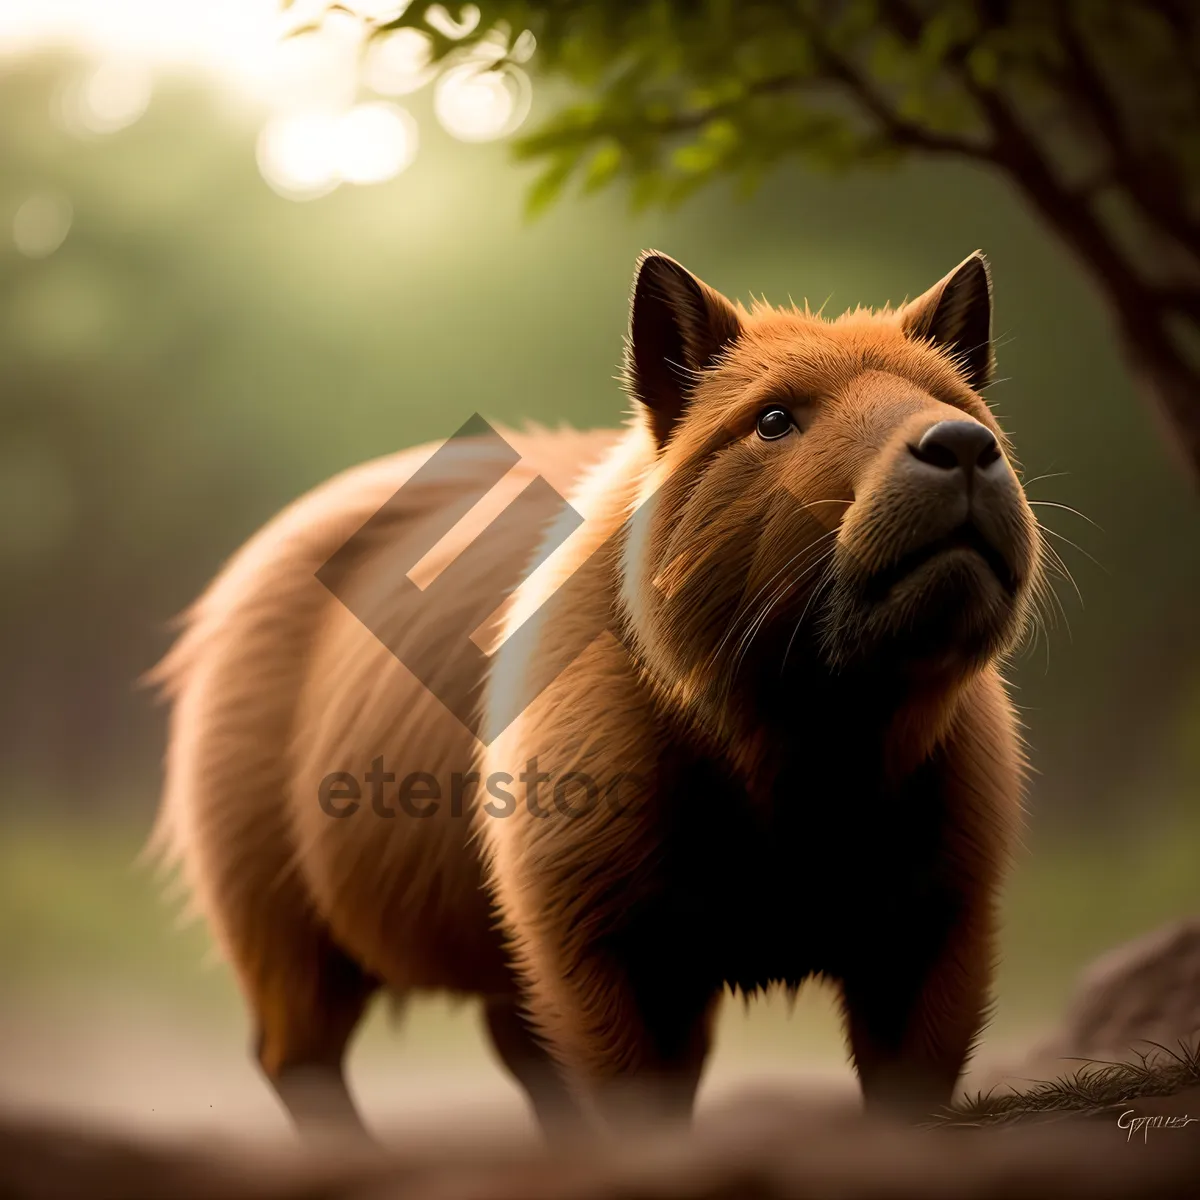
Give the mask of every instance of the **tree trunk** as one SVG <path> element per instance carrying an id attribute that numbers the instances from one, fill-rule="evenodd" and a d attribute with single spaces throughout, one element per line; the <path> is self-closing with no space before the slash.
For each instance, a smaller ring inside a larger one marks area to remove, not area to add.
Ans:
<path id="1" fill-rule="evenodd" d="M 1097 213 L 1094 197 L 1064 188 L 1037 145 L 1001 100 L 989 95 L 987 109 L 996 137 L 992 158 L 1054 232 L 1071 249 L 1094 280 L 1113 317 L 1115 330 L 1136 382 L 1149 398 L 1171 451 L 1200 489 L 1200 285 L 1166 288 L 1146 278 L 1121 249 L 1118 238 Z M 1163 245 L 1174 246 L 1172 235 L 1154 228 Z M 1187 248 L 1178 246 L 1178 256 L 1191 258 Z"/>
<path id="2" fill-rule="evenodd" d="M 1139 388 L 1146 393 L 1172 453 L 1200 489 L 1200 282 L 1200 228 L 1186 184 L 1178 173 L 1149 170 L 1145 156 L 1135 156 L 1110 89 L 1069 19 L 1059 29 L 1072 75 L 1063 112 L 1081 109 L 1106 158 L 1108 186 L 1123 196 L 1127 210 L 1153 234 L 1157 249 L 1152 255 L 1160 272 L 1191 281 L 1181 286 L 1166 286 L 1147 276 L 1147 263 L 1132 260 L 1097 210 L 1099 188 L 1083 189 L 1064 181 L 1019 105 L 1000 86 L 980 84 L 967 64 L 968 42 L 949 54 L 961 86 L 977 106 L 991 136 L 987 143 L 960 150 L 1004 173 L 1089 272 L 1107 302 L 1124 355 Z M 925 17 L 907 0 L 888 0 L 881 13 L 896 34 L 916 47 L 925 31 Z M 991 13 L 990 31 L 1000 28 Z M 862 84 L 852 80 L 861 100 Z"/>
<path id="3" fill-rule="evenodd" d="M 1139 390 L 1146 396 L 1171 453 L 1196 484 L 1200 485 L 1200 364 L 1189 360 L 1186 346 L 1180 345 L 1182 338 L 1174 337 L 1161 313 L 1149 312 L 1147 320 L 1129 310 L 1132 306 L 1128 297 L 1110 297 L 1126 357 Z M 1185 336 L 1200 348 L 1200 329 L 1189 319 Z"/>

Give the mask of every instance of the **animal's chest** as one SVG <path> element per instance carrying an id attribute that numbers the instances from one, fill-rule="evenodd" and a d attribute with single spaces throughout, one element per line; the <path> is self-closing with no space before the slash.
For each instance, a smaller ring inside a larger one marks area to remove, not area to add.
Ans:
<path id="1" fill-rule="evenodd" d="M 752 797 L 732 781 L 700 769 L 689 782 L 686 806 L 670 832 L 664 881 L 676 941 L 702 971 L 718 982 L 749 990 L 777 983 L 795 986 L 814 973 L 841 975 L 848 957 L 868 951 L 872 940 L 936 886 L 944 820 L 935 772 L 924 771 L 898 788 L 885 788 L 868 764 L 842 764 L 841 770 L 785 770 L 767 795 Z"/>

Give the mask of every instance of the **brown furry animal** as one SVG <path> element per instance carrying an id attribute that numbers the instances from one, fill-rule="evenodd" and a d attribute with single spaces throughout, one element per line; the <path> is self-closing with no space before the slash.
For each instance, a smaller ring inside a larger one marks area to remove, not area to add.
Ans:
<path id="1" fill-rule="evenodd" d="M 904 308 L 838 318 L 733 305 L 661 254 L 640 260 L 632 307 L 626 382 L 636 411 L 623 433 L 505 433 L 520 461 L 497 438 L 460 438 L 447 456 L 422 447 L 350 471 L 304 498 L 251 539 L 200 600 L 158 677 L 174 701 L 159 844 L 172 848 L 239 977 L 257 1026 L 260 1063 L 297 1121 L 354 1115 L 340 1072 L 345 1045 L 374 990 L 480 995 L 495 1046 L 547 1126 L 587 1108 L 605 1118 L 689 1113 L 722 991 L 796 987 L 818 973 L 840 984 L 851 1048 L 867 1102 L 925 1112 L 947 1101 L 984 1018 L 992 974 L 996 895 L 1019 816 L 1023 757 L 997 663 L 1019 638 L 1039 578 L 1040 542 L 1001 433 L 979 393 L 992 372 L 990 279 L 978 253 Z M 541 476 L 577 510 L 549 524 Z M 494 651 L 479 674 L 462 647 L 470 632 Z"/>

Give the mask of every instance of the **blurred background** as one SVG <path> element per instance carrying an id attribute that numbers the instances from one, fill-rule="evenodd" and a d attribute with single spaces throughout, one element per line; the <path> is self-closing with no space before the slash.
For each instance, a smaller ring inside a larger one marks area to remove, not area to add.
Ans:
<path id="1" fill-rule="evenodd" d="M 1195 493 L 1130 379 L 1102 308 L 1075 263 L 999 177 L 964 163 L 913 161 L 883 172 L 828 175 L 782 163 L 748 199 L 720 182 L 675 209 L 633 210 L 622 191 L 566 196 L 533 221 L 525 213 L 534 168 L 512 162 L 507 137 L 554 106 L 556 84 L 539 80 L 537 51 L 503 87 L 433 70 L 420 35 L 401 37 L 361 62 L 357 23 L 328 21 L 319 34 L 283 41 L 276 0 L 2 0 L 0 13 L 0 639 L 0 1102 L 73 1108 L 148 1127 L 283 1125 L 249 1058 L 243 1014 L 228 972 L 210 963 L 203 930 L 179 928 L 151 873 L 133 864 L 155 808 L 165 721 L 137 679 L 169 645 L 171 621 L 246 537 L 289 500 L 340 469 L 406 445 L 450 435 L 473 411 L 501 421 L 613 425 L 625 406 L 616 381 L 633 260 L 644 247 L 663 249 L 730 296 L 826 304 L 826 312 L 914 296 L 979 246 L 992 258 L 1001 381 L 989 394 L 1018 447 L 1040 511 L 1079 587 L 1060 581 L 1058 624 L 1019 660 L 1014 677 L 1035 765 L 1025 849 L 1008 894 L 999 1008 L 981 1056 L 1001 1055 L 1056 1019 L 1079 967 L 1108 946 L 1200 906 L 1200 621 L 1200 516 Z M 382 1008 L 355 1046 L 351 1074 L 368 1112 L 515 1095 L 483 1049 L 474 1014 L 426 1002 L 393 1030 Z M 783 1002 L 728 1007 L 711 1085 L 755 1074 L 847 1076 L 834 1011 L 818 991 L 789 1014 Z M 426 19 L 447 38 L 470 16 L 437 9 Z"/>

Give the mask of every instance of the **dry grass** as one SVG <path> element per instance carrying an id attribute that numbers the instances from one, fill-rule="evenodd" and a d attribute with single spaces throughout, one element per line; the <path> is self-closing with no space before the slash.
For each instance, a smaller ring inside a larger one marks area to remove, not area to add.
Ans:
<path id="1" fill-rule="evenodd" d="M 978 1126 L 1108 1114 L 1117 1106 L 1128 1107 L 1136 1102 L 1180 1096 L 1200 1087 L 1200 1042 L 1192 1045 L 1182 1042 L 1174 1049 L 1155 1043 L 1128 1062 L 1086 1061 L 1072 1074 L 1048 1081 L 1031 1081 L 1029 1087 L 1019 1090 L 992 1089 L 966 1098 L 937 1120 L 939 1125 Z"/>

